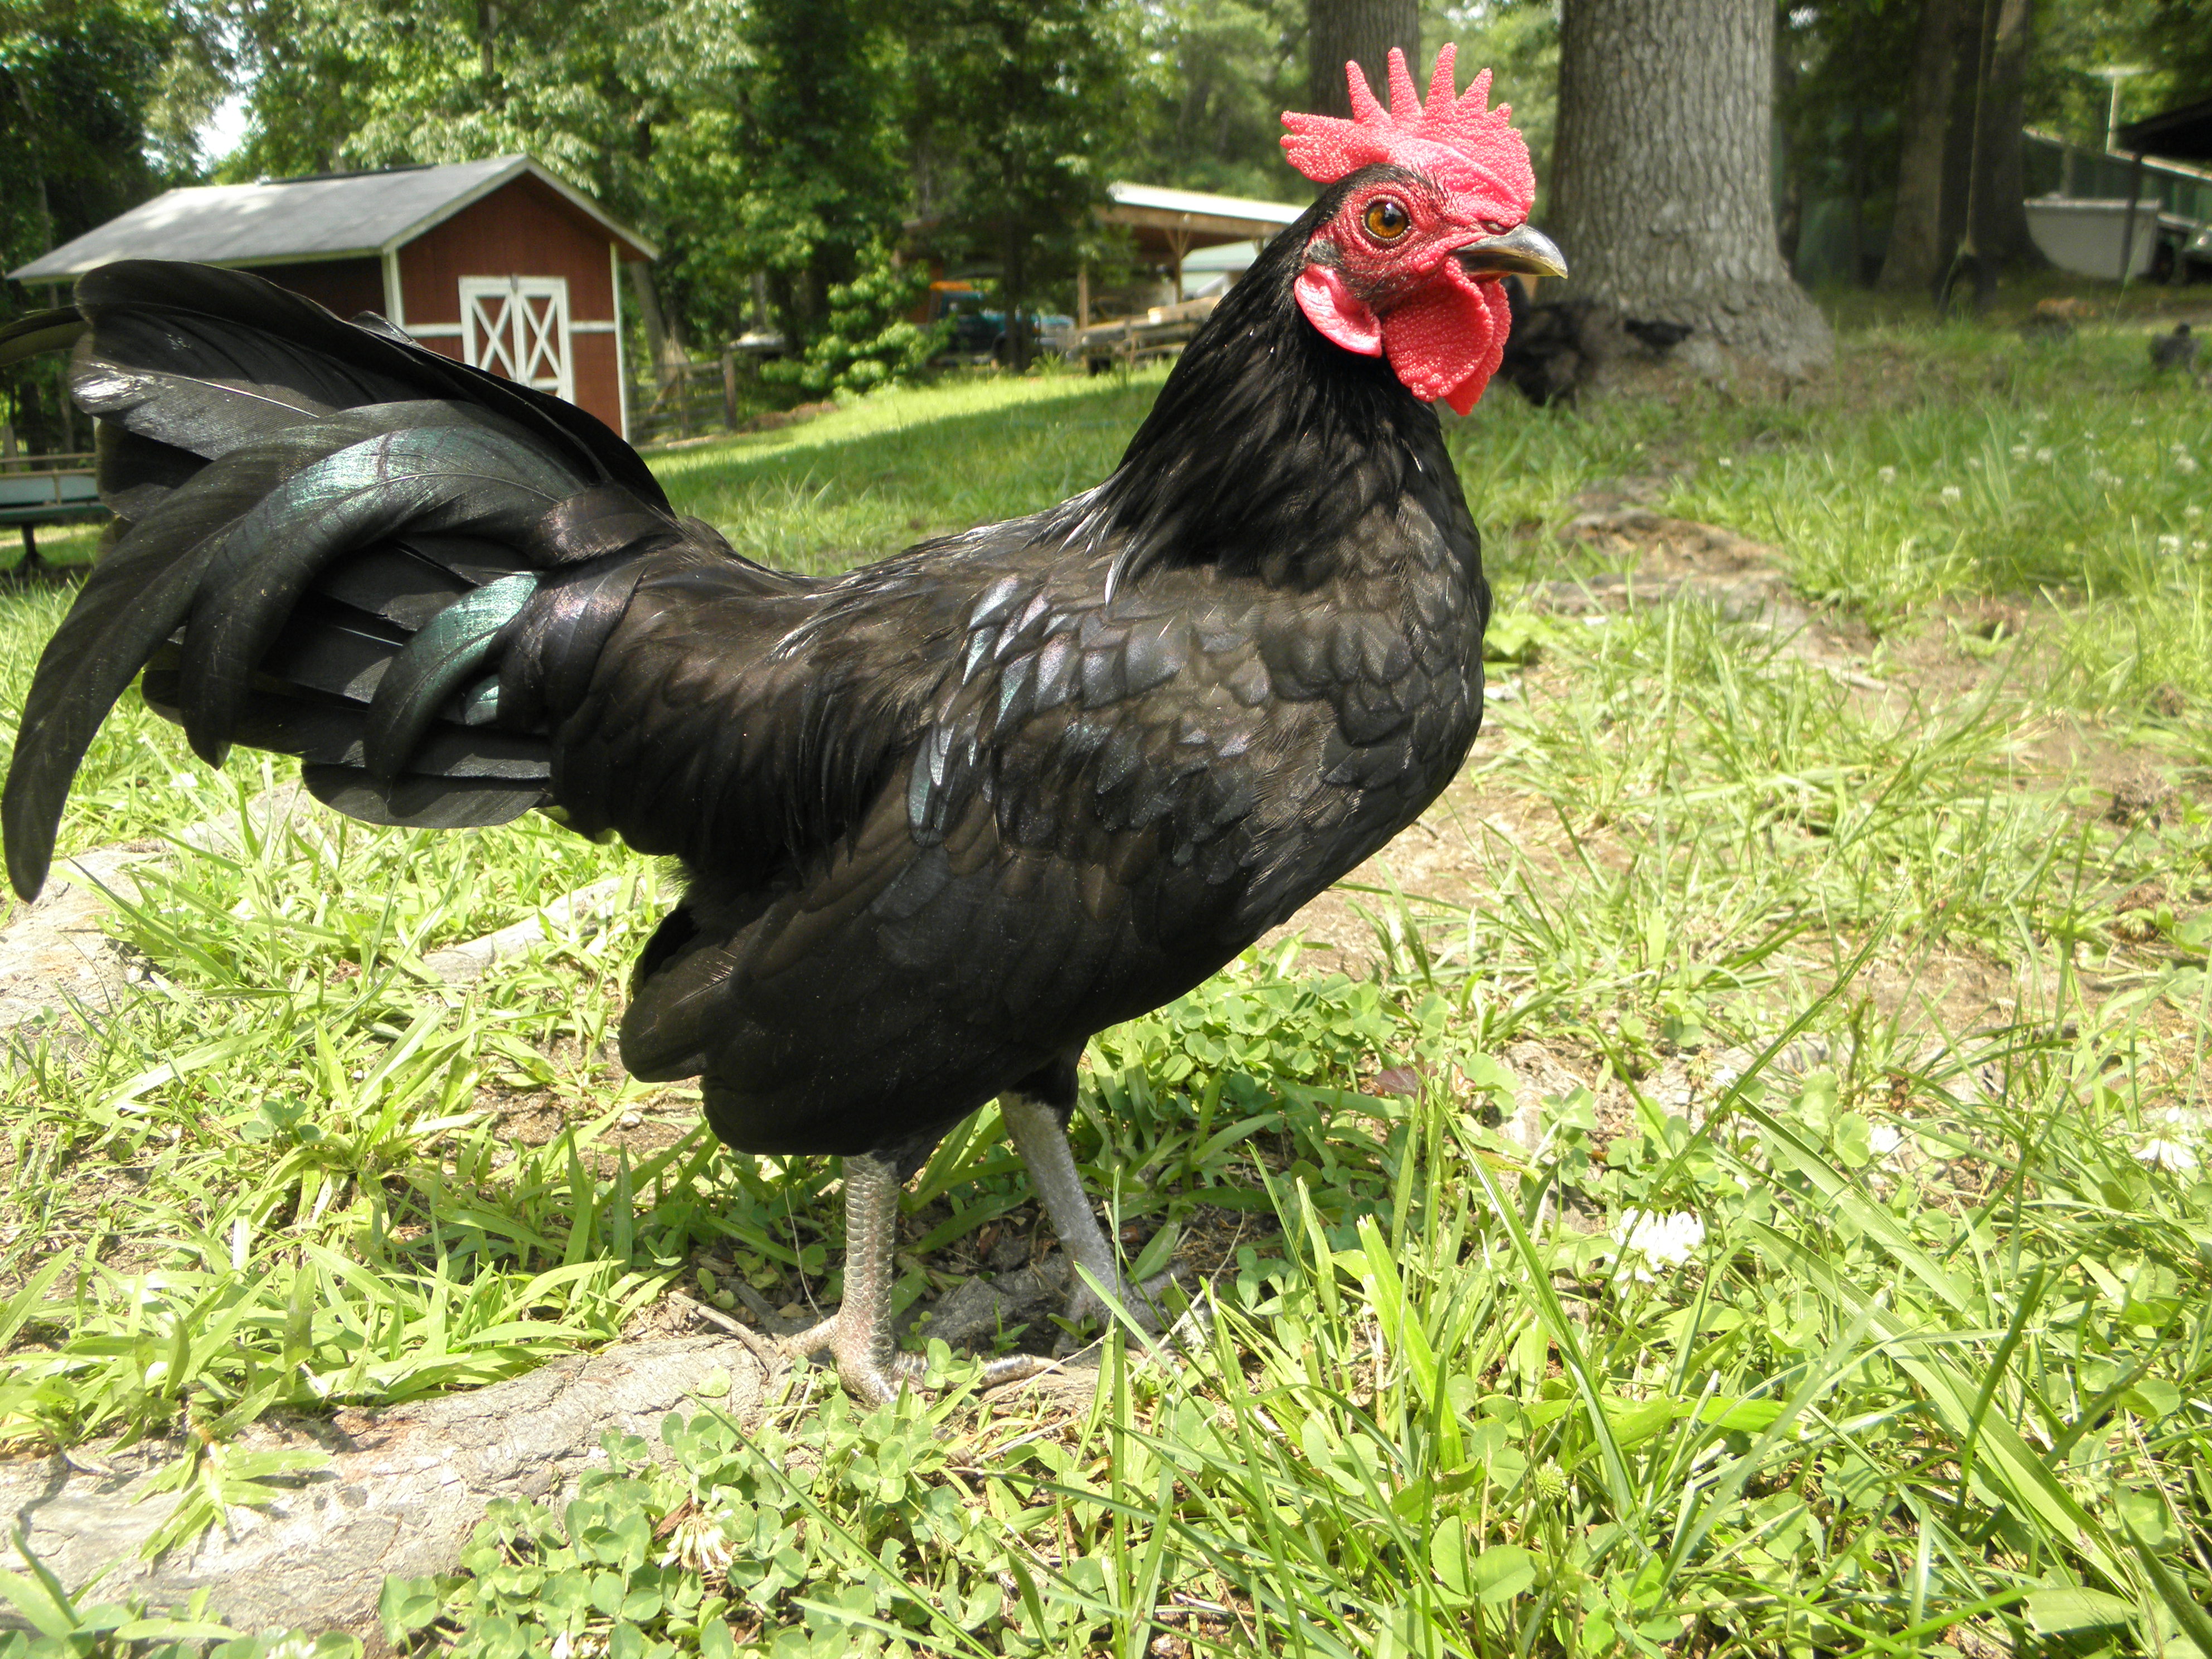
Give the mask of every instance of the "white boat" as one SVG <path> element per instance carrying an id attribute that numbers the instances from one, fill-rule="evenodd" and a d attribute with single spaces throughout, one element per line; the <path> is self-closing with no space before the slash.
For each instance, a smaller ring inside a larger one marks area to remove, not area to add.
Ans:
<path id="1" fill-rule="evenodd" d="M 2030 199 L 2024 204 L 2031 234 L 2041 252 L 2058 268 L 2078 274 L 2112 280 L 2118 279 L 2122 240 L 2129 232 L 2126 199 L 2050 198 Z M 2160 204 L 2156 198 L 2140 200 L 2136 206 L 2127 276 L 2143 276 L 2153 269 L 2160 222 Z"/>

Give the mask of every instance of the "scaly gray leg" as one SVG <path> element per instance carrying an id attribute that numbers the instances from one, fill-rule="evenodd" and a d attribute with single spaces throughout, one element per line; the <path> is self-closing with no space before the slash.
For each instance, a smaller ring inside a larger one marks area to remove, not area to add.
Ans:
<path id="1" fill-rule="evenodd" d="M 1160 1323 L 1148 1297 L 1122 1277 L 1115 1251 L 1099 1225 L 1081 1182 L 1066 1139 L 1062 1115 L 1057 1109 L 1024 1096 L 1009 1093 L 1000 1097 L 1000 1110 L 1011 1137 L 1073 1266 L 1088 1272 L 1099 1285 L 1109 1288 L 1145 1328 L 1157 1332 Z M 1072 1322 L 1105 1309 L 1079 1273 L 1071 1273 L 1073 1285 L 1066 1315 Z"/>
<path id="2" fill-rule="evenodd" d="M 896 1399 L 902 1381 L 920 1386 L 923 1368 L 920 1356 L 896 1352 L 891 1330 L 891 1297 L 900 1181 L 892 1161 L 860 1154 L 844 1158 L 847 1237 L 843 1299 L 836 1315 L 782 1340 L 784 1349 L 797 1358 L 828 1352 L 847 1391 L 871 1405 L 882 1406 Z M 1025 1355 L 987 1363 L 981 1380 L 986 1388 L 1028 1376 L 1042 1364 Z"/>
<path id="3" fill-rule="evenodd" d="M 896 1361 L 890 1326 L 890 1294 L 900 1184 L 894 1164 L 872 1156 L 858 1155 L 844 1158 L 847 1237 L 843 1298 L 836 1315 L 783 1340 L 787 1351 L 801 1357 L 828 1352 L 847 1390 L 872 1405 L 887 1404 L 897 1395 Z"/>

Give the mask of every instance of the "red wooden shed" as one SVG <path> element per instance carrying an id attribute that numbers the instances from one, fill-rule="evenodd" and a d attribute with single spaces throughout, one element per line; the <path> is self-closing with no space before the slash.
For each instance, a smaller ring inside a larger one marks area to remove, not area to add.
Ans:
<path id="1" fill-rule="evenodd" d="M 169 191 L 8 274 L 14 281 L 59 285 L 109 261 L 137 258 L 185 259 L 250 270 L 346 316 L 374 310 L 433 349 L 569 398 L 628 436 L 627 383 L 622 341 L 621 264 L 653 258 L 657 251 L 580 191 L 525 155 L 472 162 Z"/>

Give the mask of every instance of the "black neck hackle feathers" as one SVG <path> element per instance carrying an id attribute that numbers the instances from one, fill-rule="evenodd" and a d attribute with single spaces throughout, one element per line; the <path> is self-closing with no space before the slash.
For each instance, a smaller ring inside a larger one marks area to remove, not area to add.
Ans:
<path id="1" fill-rule="evenodd" d="M 1085 533 L 1116 549 L 1115 587 L 1162 561 L 1209 563 L 1280 586 L 1312 587 L 1327 580 L 1353 545 L 1352 528 L 1376 510 L 1391 511 L 1412 477 L 1450 476 L 1436 413 L 1407 394 L 1382 357 L 1355 356 L 1327 342 L 1299 313 L 1291 294 L 1312 233 L 1371 177 L 1390 170 L 1375 167 L 1348 176 L 1269 244 L 1182 356 L 1113 475 L 1096 490 L 1063 507 Z"/>

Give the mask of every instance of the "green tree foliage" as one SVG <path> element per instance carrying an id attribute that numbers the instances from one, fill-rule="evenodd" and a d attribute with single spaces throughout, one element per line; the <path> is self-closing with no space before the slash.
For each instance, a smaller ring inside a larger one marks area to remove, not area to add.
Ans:
<path id="1" fill-rule="evenodd" d="M 682 216 L 687 253 L 700 284 L 726 286 L 745 270 L 764 270 L 779 323 L 792 341 L 810 343 L 830 319 L 833 291 L 860 278 L 870 252 L 896 240 L 908 186 L 899 145 L 900 84 L 885 8 L 863 0 L 753 0 L 744 33 L 755 64 L 726 116 L 695 122 L 676 141 L 681 189 L 671 192 Z"/>
<path id="2" fill-rule="evenodd" d="M 283 176 L 418 162 L 449 162 L 526 151 L 588 189 L 617 216 L 670 246 L 677 283 L 669 309 L 709 336 L 739 299 L 701 283 L 679 232 L 672 237 L 671 193 L 658 160 L 662 138 L 702 114 L 710 119 L 733 108 L 753 59 L 735 9 L 715 0 L 539 0 L 519 8 L 458 0 L 242 0 L 237 13 L 252 76 L 250 136 L 225 170 L 231 177 Z"/>
<path id="3" fill-rule="evenodd" d="M 2029 77 L 2028 119 L 2077 144 L 2094 149 L 2103 143 L 2111 106 L 2111 82 L 2094 71 L 2112 66 L 2144 70 L 2123 82 L 2120 115 L 2122 123 L 2212 96 L 2212 0 L 2040 0 L 2038 20 L 2039 52 Z"/>
<path id="4" fill-rule="evenodd" d="M 255 67 L 254 131 L 234 167 L 246 175 L 456 161 L 524 150 L 574 178 L 664 246 L 657 276 L 672 326 L 711 343 L 743 328 L 754 271 L 766 272 L 779 322 L 801 344 L 821 325 L 830 289 L 857 276 L 865 248 L 896 236 L 905 198 L 898 148 L 898 78 L 884 8 L 875 0 L 759 0 L 742 9 L 722 0 L 539 0 L 521 8 L 475 0 L 244 0 Z"/>
<path id="5" fill-rule="evenodd" d="M 1790 247 L 1826 270 L 1850 270 L 1876 258 L 1885 239 L 1899 162 L 1899 135 L 1926 0 L 1811 0 L 1784 9 L 1780 18 L 1778 111 L 1784 135 L 1784 197 L 1802 204 L 1803 236 Z M 2124 121 L 2212 94 L 2212 0 L 2036 0 L 2022 88 L 2025 124 L 2092 149 L 2103 147 L 2111 84 L 2096 71 L 2118 65 L 2146 70 L 2124 82 Z M 1947 220 L 1961 216 L 1977 64 L 1976 4 L 1960 12 L 1964 25 L 1954 40 L 1955 110 L 1947 148 Z"/>
<path id="6" fill-rule="evenodd" d="M 1311 189 L 1282 159 L 1280 114 L 1307 106 L 1307 0 L 1174 0 L 1148 9 L 1148 54 L 1158 66 L 1147 86 L 1148 109 L 1127 162 L 1130 175 L 1148 183 L 1277 201 L 1304 202 Z M 1494 70 L 1498 97 L 1511 103 L 1542 179 L 1547 168 L 1556 104 L 1559 16 L 1550 0 L 1432 0 L 1422 9 L 1423 58 L 1447 41 L 1455 45 L 1462 83 L 1482 67 Z"/>
<path id="7" fill-rule="evenodd" d="M 1144 182 L 1261 199 L 1293 200 L 1302 196 L 1304 183 L 1284 162 L 1279 147 L 1280 113 L 1301 106 L 1305 83 L 1304 0 L 1187 0 L 1163 9 L 1156 20 L 1153 54 L 1162 63 L 1138 160 Z"/>
<path id="8" fill-rule="evenodd" d="M 2164 84 L 2155 88 L 2167 94 L 2161 104 L 2135 112 L 2139 116 L 2153 109 L 2212 97 L 2212 3 L 2206 0 L 2150 0 L 2142 37 L 2144 58 L 2160 74 Z"/>
<path id="9" fill-rule="evenodd" d="M 199 162 L 192 135 L 222 95 L 228 64 L 219 30 L 207 8 L 167 0 L 14 0 L 0 9 L 0 269 L 13 269 L 174 184 L 195 181 Z M 14 424 L 20 442 L 32 450 L 59 450 L 68 441 L 52 365 L 41 363 L 0 372 L 0 418 Z M 43 304 L 46 298 L 15 291 L 8 297 L 14 310 Z"/>
<path id="10" fill-rule="evenodd" d="M 896 263 L 891 248 L 879 244 L 866 251 L 856 278 L 828 289 L 824 325 L 815 334 L 802 361 L 770 363 L 764 371 L 772 379 L 789 380 L 816 393 L 866 392 L 913 381 L 943 348 L 950 330 L 948 323 L 919 324 L 911 319 L 927 296 L 929 278 L 926 266 Z"/>
<path id="11" fill-rule="evenodd" d="M 1139 131 L 1146 70 L 1141 13 L 1121 0 L 925 0 L 905 28 L 913 100 L 909 133 L 921 213 L 934 225 L 940 250 L 994 263 L 1015 365 L 1026 363 L 1030 343 L 1022 314 L 1048 284 L 1072 278 L 1078 258 L 1097 244 L 1091 212 Z"/>
<path id="12" fill-rule="evenodd" d="M 1893 203 L 1899 168 L 1901 106 L 1911 69 L 1921 9 L 1915 0 L 1850 0 L 1784 9 L 1778 19 L 1778 124 L 1783 145 L 1780 224 L 1784 255 L 1794 259 L 1808 244 L 1818 249 L 1817 266 L 1870 279 Z"/>

